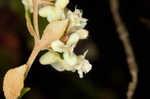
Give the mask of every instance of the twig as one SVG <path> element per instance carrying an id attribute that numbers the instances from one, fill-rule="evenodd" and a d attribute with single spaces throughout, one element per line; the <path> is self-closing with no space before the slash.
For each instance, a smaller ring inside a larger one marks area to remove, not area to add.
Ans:
<path id="1" fill-rule="evenodd" d="M 25 15 L 27 28 L 29 32 L 31 35 L 32 36 L 33 36 L 36 43 L 39 41 L 39 38 L 38 38 L 36 33 L 32 25 L 30 17 L 28 13 L 28 11 L 26 11 Z"/>
<path id="2" fill-rule="evenodd" d="M 137 85 L 138 79 L 138 68 L 135 58 L 132 46 L 130 41 L 128 37 L 129 34 L 119 14 L 119 1 L 117 0 L 110 0 L 110 6 L 112 13 L 117 29 L 121 42 L 122 41 L 125 51 L 126 55 L 129 68 L 130 73 L 132 77 L 132 81 L 129 83 L 128 88 L 127 95 L 127 99 L 132 99 Z"/>
<path id="3" fill-rule="evenodd" d="M 34 46 L 36 47 L 34 47 L 32 52 L 31 55 L 30 55 L 28 60 L 26 64 L 27 64 L 28 68 L 27 66 L 27 70 L 25 74 L 25 78 L 26 78 L 31 67 L 35 59 L 40 51 L 40 47 L 36 45 Z"/>

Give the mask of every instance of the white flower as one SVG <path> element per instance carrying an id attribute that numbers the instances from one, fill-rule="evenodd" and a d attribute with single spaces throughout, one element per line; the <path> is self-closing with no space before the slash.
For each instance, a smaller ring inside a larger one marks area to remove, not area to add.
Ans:
<path id="1" fill-rule="evenodd" d="M 78 56 L 78 63 L 75 67 L 78 72 L 80 78 L 83 78 L 83 73 L 85 73 L 85 74 L 89 72 L 92 68 L 92 66 L 89 62 L 89 61 L 85 59 L 85 57 L 87 53 L 87 51 L 83 54 L 85 55 Z"/>
<path id="2" fill-rule="evenodd" d="M 82 18 L 82 13 L 79 9 L 75 9 L 75 11 L 73 12 L 69 10 L 67 13 L 67 17 L 70 21 L 70 24 L 68 30 L 69 33 L 75 32 L 77 29 L 81 29 L 85 27 L 87 23 L 87 19 L 86 18 Z"/>
<path id="3" fill-rule="evenodd" d="M 56 0 L 55 6 L 46 6 L 42 8 L 39 9 L 39 15 L 42 17 L 48 18 L 47 19 L 49 22 L 54 21 L 60 19 L 65 19 L 64 9 L 67 5 L 69 2 L 69 0 Z"/>
<path id="4" fill-rule="evenodd" d="M 26 10 L 29 9 L 30 9 L 31 12 L 33 12 L 33 4 L 32 0 L 22 0 L 22 4 L 23 3 Z"/>
<path id="5" fill-rule="evenodd" d="M 51 47 L 54 51 L 58 52 L 63 53 L 63 57 L 65 62 L 71 66 L 75 65 L 77 62 L 77 58 L 73 51 L 74 49 L 74 48 L 79 40 L 80 36 L 78 35 L 80 34 L 75 33 L 71 34 L 66 44 L 65 44 L 59 40 L 54 41 L 51 43 Z"/>
<path id="6" fill-rule="evenodd" d="M 46 65 L 56 63 L 61 60 L 60 55 L 57 53 L 53 51 L 50 51 L 48 52 L 41 57 L 39 61 L 40 61 L 41 64 Z"/>
<path id="7" fill-rule="evenodd" d="M 62 8 L 63 9 L 68 5 L 69 1 L 70 0 L 56 0 L 55 6 L 58 8 Z"/>
<path id="8" fill-rule="evenodd" d="M 49 51 L 45 53 L 45 54 L 40 57 L 39 62 L 43 65 L 47 65 L 51 64 L 53 68 L 57 70 L 58 71 L 64 71 L 65 70 L 74 72 L 75 70 L 74 71 L 73 66 L 70 66 L 70 65 L 66 63 L 67 62 L 63 60 L 65 59 L 62 59 L 60 55 L 57 53 L 51 50 L 49 50 Z"/>
<path id="9" fill-rule="evenodd" d="M 85 59 L 83 60 L 82 60 L 80 64 L 78 65 L 80 66 L 76 66 L 80 68 L 77 68 L 78 72 L 80 78 L 83 78 L 83 73 L 85 73 L 85 74 L 89 72 L 92 68 L 92 66 L 89 62 L 89 61 Z"/>
<path id="10" fill-rule="evenodd" d="M 64 19 L 64 10 L 62 9 L 58 9 L 54 7 L 50 6 L 46 6 L 42 8 L 40 8 L 39 13 L 40 16 L 43 17 L 47 18 L 47 19 L 49 22 L 54 21 L 60 19 Z"/>
<path id="11" fill-rule="evenodd" d="M 45 54 L 40 57 L 39 62 L 43 65 L 47 65 L 51 64 L 53 68 L 57 70 L 58 71 L 64 71 L 66 68 L 69 69 L 67 65 L 67 63 L 66 65 L 63 59 L 62 60 L 59 54 L 51 50 L 49 50 L 49 51 L 45 53 Z"/>
<path id="12" fill-rule="evenodd" d="M 70 52 L 66 50 L 68 49 L 65 49 L 63 55 L 63 57 L 61 57 L 58 53 L 51 50 L 45 54 L 40 58 L 40 63 L 44 65 L 46 65 L 51 64 L 53 68 L 54 68 L 59 71 L 70 71 L 74 72 L 77 71 L 79 75 L 80 78 L 83 78 L 83 74 L 85 74 L 89 72 L 92 68 L 92 66 L 89 62 L 89 61 L 85 59 L 85 57 L 88 51 L 86 51 L 83 55 L 79 56 L 77 56 L 72 52 L 73 53 L 68 53 Z"/>
<path id="13" fill-rule="evenodd" d="M 56 40 L 51 43 L 51 47 L 54 51 L 62 53 L 63 52 L 66 50 L 70 51 L 68 52 L 73 52 L 74 47 L 75 47 L 79 40 L 80 36 L 78 33 L 74 33 L 72 34 L 71 34 L 66 44 L 65 44 L 61 41 L 60 40 Z"/>

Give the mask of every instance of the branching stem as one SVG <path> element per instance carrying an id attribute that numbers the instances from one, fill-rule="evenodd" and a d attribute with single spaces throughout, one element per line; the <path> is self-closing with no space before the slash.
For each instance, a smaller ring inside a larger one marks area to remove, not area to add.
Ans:
<path id="1" fill-rule="evenodd" d="M 35 59 L 40 51 L 41 50 L 39 45 L 40 37 L 39 33 L 38 20 L 38 0 L 33 0 L 33 11 L 34 9 L 33 14 L 33 23 L 35 31 L 33 30 L 31 24 L 27 24 L 27 25 L 29 32 L 33 32 L 31 34 L 35 35 L 34 36 L 34 38 L 35 44 L 31 54 L 26 64 L 27 64 L 27 70 L 25 74 L 25 78 L 26 78 L 31 67 Z M 31 20 L 26 20 L 29 21 Z M 27 17 L 26 19 L 28 19 Z"/>

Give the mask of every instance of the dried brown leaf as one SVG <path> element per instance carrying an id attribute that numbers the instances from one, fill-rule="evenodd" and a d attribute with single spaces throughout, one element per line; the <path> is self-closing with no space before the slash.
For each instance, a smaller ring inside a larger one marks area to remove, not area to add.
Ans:
<path id="1" fill-rule="evenodd" d="M 7 99 L 17 99 L 20 95 L 21 91 L 24 86 L 24 75 L 26 71 L 27 65 L 20 65 L 22 66 L 12 69 L 10 69 L 5 75 L 3 83 L 3 88 L 4 94 L 6 98 Z"/>
<path id="2" fill-rule="evenodd" d="M 56 21 L 52 22 L 49 24 L 48 24 L 43 33 L 43 37 L 42 35 L 41 42 L 40 43 L 42 48 L 47 48 L 50 44 L 52 41 L 60 39 L 64 33 L 68 25 L 68 20 L 64 20 L 60 21 Z"/>

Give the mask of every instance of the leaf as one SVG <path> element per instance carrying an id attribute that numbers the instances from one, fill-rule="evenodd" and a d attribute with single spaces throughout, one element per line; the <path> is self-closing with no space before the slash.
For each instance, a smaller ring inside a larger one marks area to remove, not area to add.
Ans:
<path id="1" fill-rule="evenodd" d="M 30 15 L 30 10 L 27 10 L 25 14 L 27 27 L 29 32 L 31 35 L 31 36 L 35 37 L 33 36 L 36 36 L 36 34 L 32 25 L 31 19 L 29 13 Z"/>
<path id="2" fill-rule="evenodd" d="M 31 90 L 31 88 L 23 88 L 21 92 L 21 94 L 18 99 L 21 99 L 25 94 Z"/>
<path id="3" fill-rule="evenodd" d="M 25 80 L 24 76 L 26 71 L 27 65 L 23 64 L 25 65 L 22 65 L 19 67 L 12 69 L 9 70 L 5 75 L 3 83 L 3 88 L 4 94 L 6 98 L 7 99 L 17 99 L 20 95 L 21 91 L 24 86 L 24 78 Z"/>
<path id="4" fill-rule="evenodd" d="M 49 24 L 48 24 L 43 33 L 43 35 L 40 42 L 42 48 L 46 48 L 50 45 L 52 41 L 60 39 L 63 35 L 68 25 L 68 20 L 63 20 L 61 21 L 54 21 Z"/>

